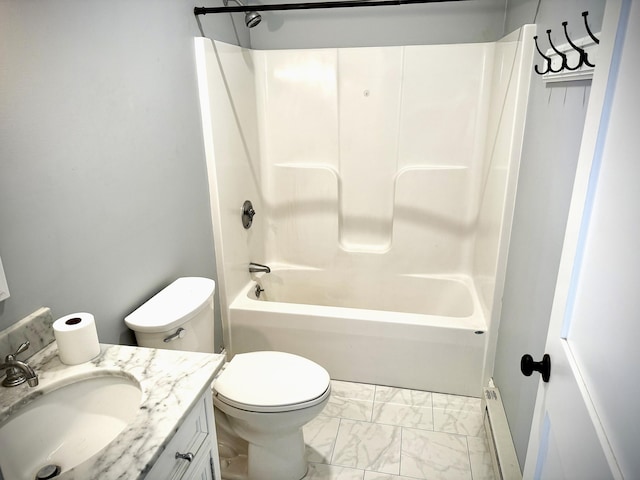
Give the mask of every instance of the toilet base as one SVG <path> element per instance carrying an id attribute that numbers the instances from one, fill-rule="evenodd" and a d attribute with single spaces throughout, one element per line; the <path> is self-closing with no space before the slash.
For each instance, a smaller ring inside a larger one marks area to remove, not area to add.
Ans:
<path id="1" fill-rule="evenodd" d="M 235 449 L 236 445 L 231 445 L 227 442 L 229 435 L 225 432 L 221 432 L 220 428 L 216 428 L 218 432 L 218 448 L 222 480 L 248 480 L 247 448 Z M 231 444 L 235 443 L 235 439 L 231 439 Z"/>
<path id="2" fill-rule="evenodd" d="M 305 456 L 305 447 L 302 430 L 301 429 L 291 434 L 271 440 L 268 444 L 261 445 L 249 443 L 248 466 L 248 479 L 253 480 L 300 480 L 306 475 L 308 467 Z"/>
<path id="3" fill-rule="evenodd" d="M 300 462 L 299 456 L 286 458 L 271 448 L 266 448 L 253 445 L 249 450 L 251 454 L 250 458 L 246 453 L 240 453 L 230 447 L 222 442 L 218 443 L 222 480 L 271 480 L 275 478 L 285 480 L 299 480 L 305 477 L 308 469 L 307 461 Z M 274 457 L 279 457 L 278 461 L 274 468 Z M 250 467 L 248 458 L 254 459 Z M 249 475 L 249 469 L 253 474 Z M 264 467 L 269 464 L 269 468 Z"/>
<path id="4" fill-rule="evenodd" d="M 220 458 L 221 475 L 222 480 L 248 480 L 247 465 L 247 457 L 243 455 L 239 455 L 231 458 Z"/>
<path id="5" fill-rule="evenodd" d="M 216 425 L 222 480 L 300 480 L 306 476 L 308 465 L 306 459 L 304 438 L 301 428 L 285 434 L 281 431 L 277 438 L 271 435 L 254 437 L 254 443 L 250 443 L 238 436 L 229 423 L 229 417 L 216 408 Z M 241 425 L 236 424 L 236 428 L 242 431 Z"/>
<path id="6" fill-rule="evenodd" d="M 248 443 L 234 434 L 231 430 L 227 422 L 226 416 L 221 415 L 219 411 L 215 411 L 216 421 L 216 429 L 218 444 L 218 452 L 219 456 L 222 480 L 248 480 L 248 464 L 247 460 L 248 448 Z"/>

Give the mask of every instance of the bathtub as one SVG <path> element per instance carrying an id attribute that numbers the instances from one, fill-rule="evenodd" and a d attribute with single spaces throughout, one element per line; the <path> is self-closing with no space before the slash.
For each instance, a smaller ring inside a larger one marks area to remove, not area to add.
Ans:
<path id="1" fill-rule="evenodd" d="M 471 278 L 463 276 L 385 275 L 379 272 L 358 274 L 310 269 L 277 269 L 268 274 L 256 274 L 229 306 L 230 354 L 261 350 L 278 350 L 298 354 L 313 360 L 325 367 L 333 379 L 472 396 L 480 396 L 482 370 L 484 361 L 486 324 Z M 256 297 L 256 286 L 264 290 Z"/>

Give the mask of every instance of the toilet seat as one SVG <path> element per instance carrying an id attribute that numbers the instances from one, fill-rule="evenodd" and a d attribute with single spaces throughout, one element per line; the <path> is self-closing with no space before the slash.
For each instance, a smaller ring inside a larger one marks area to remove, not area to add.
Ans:
<path id="1" fill-rule="evenodd" d="M 217 399 L 232 407 L 248 411 L 270 413 L 298 410 L 313 406 L 323 401 L 330 393 L 330 376 L 324 368 L 312 361 L 296 355 L 283 352 L 263 351 L 235 355 L 220 375 L 214 380 L 213 387 Z"/>

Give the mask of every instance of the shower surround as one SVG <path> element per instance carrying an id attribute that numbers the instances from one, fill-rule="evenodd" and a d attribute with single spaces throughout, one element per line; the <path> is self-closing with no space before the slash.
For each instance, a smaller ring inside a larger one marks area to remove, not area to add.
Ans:
<path id="1" fill-rule="evenodd" d="M 527 26 L 497 42 L 477 44 L 257 51 L 203 39 L 195 41 L 215 240 L 225 347 L 230 354 L 270 348 L 301 354 L 324 365 L 335 379 L 478 396 L 492 369 L 531 67 L 533 26 Z M 242 228 L 241 209 L 244 200 L 251 200 L 257 213 L 249 231 Z M 248 265 L 251 261 L 270 265 L 272 273 L 249 274 Z M 255 297 L 256 284 L 265 290 Z"/>

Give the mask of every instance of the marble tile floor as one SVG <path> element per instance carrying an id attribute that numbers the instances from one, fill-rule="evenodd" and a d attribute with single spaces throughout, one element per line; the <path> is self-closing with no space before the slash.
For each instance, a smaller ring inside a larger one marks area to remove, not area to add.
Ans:
<path id="1" fill-rule="evenodd" d="M 413 480 L 417 479 L 440 480 L 494 480 L 482 418 L 481 399 L 389 387 L 338 381 L 332 381 L 332 394 L 328 404 L 320 415 L 304 427 L 304 434 L 309 470 L 304 480 Z"/>

